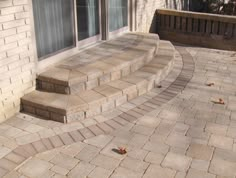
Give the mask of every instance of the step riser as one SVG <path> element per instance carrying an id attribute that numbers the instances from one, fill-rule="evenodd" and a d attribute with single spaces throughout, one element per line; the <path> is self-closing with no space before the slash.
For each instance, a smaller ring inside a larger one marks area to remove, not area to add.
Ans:
<path id="1" fill-rule="evenodd" d="M 64 123 L 68 123 L 77 120 L 82 120 L 86 118 L 94 116 L 106 111 L 110 110 L 138 96 L 142 95 L 146 93 L 158 85 L 160 81 L 164 79 L 172 68 L 175 60 L 171 60 L 165 67 L 152 78 L 148 81 L 142 85 L 136 86 L 136 89 L 129 90 L 122 93 L 122 96 L 119 96 L 109 101 L 108 100 L 97 105 L 89 108 L 89 110 L 85 111 L 81 111 L 79 108 L 72 111 L 70 111 L 74 113 L 63 113 L 55 112 L 56 110 L 52 111 L 52 110 L 46 107 L 44 107 L 39 104 L 32 103 L 28 101 L 26 101 L 22 99 L 22 111 L 28 113 L 39 116 L 45 119 L 52 120 Z"/>

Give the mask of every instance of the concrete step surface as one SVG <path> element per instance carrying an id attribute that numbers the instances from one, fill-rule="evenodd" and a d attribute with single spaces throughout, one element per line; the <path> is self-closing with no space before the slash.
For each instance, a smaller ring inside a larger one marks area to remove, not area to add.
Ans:
<path id="1" fill-rule="evenodd" d="M 65 94 L 72 94 L 76 92 L 85 90 L 89 90 L 101 85 L 128 75 L 133 72 L 137 70 L 147 63 L 155 56 L 158 49 L 159 43 L 159 39 L 158 35 L 153 34 L 137 33 L 128 33 L 109 41 L 88 49 L 50 68 L 44 72 L 38 75 L 37 80 L 37 89 L 44 91 Z"/>
<path id="2" fill-rule="evenodd" d="M 22 105 L 22 111 L 28 113 L 35 115 L 40 116 L 47 119 L 61 122 L 66 123 L 91 117 L 114 108 L 138 96 L 142 95 L 146 93 L 156 86 L 160 81 L 164 79 L 172 68 L 175 54 L 175 51 L 173 46 L 170 42 L 166 41 L 160 41 L 160 45 L 157 54 L 151 60 L 151 61 L 143 65 L 142 67 L 126 76 L 120 78 L 100 85 L 88 90 L 79 91 L 75 91 L 69 95 L 67 94 L 53 93 L 44 91 L 40 91 L 36 90 L 29 94 L 24 96 L 21 101 Z"/>

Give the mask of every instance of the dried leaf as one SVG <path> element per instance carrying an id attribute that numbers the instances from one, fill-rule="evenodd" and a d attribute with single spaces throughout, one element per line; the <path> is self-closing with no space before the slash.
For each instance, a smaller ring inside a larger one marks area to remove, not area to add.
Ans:
<path id="1" fill-rule="evenodd" d="M 122 155 L 127 153 L 127 152 L 126 148 L 122 147 L 118 147 L 118 150 L 119 154 L 123 154 Z"/>
<path id="2" fill-rule="evenodd" d="M 219 98 L 219 100 L 217 101 L 211 101 L 215 104 L 219 104 L 224 105 L 226 103 L 222 100 L 224 99 Z"/>
<path id="3" fill-rule="evenodd" d="M 209 86 L 213 86 L 215 84 L 213 83 L 209 83 L 205 85 Z"/>

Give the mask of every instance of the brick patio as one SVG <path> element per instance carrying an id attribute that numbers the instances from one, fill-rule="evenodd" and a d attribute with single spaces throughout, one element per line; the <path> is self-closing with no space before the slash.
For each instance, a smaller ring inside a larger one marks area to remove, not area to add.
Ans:
<path id="1" fill-rule="evenodd" d="M 92 177 L 96 178 L 115 177 L 119 178 L 126 177 L 136 178 L 141 177 L 180 178 L 184 177 L 191 178 L 220 178 L 224 177 L 235 178 L 236 174 L 236 101 L 235 93 L 236 75 L 236 56 L 234 52 L 175 45 L 177 51 L 173 68 L 166 78 L 160 83 L 161 87 L 153 89 L 149 92 L 125 103 L 114 109 L 88 119 L 66 124 L 41 119 L 21 113 L 0 125 L 0 177 L 7 177 L 12 178 L 21 176 L 26 177 Z M 113 151 L 120 146 L 127 147 L 127 154 L 121 155 Z M 220 98 L 224 101 L 225 105 L 217 103 Z M 215 85 L 208 86 L 211 82 Z"/>

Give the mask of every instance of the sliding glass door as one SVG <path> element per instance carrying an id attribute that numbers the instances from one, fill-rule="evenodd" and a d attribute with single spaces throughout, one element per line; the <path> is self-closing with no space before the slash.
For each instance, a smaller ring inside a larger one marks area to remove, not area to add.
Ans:
<path id="1" fill-rule="evenodd" d="M 128 0 L 109 0 L 108 5 L 108 24 L 109 32 L 115 33 L 120 32 L 126 30 L 127 30 L 128 24 Z"/>
<path id="2" fill-rule="evenodd" d="M 77 15 L 77 20 L 78 38 L 79 44 L 80 46 L 86 44 L 86 43 L 90 43 L 95 41 L 100 40 L 100 0 L 78 0 L 76 1 Z"/>
<path id="3" fill-rule="evenodd" d="M 105 40 L 109 39 L 112 35 L 128 29 L 128 0 L 32 0 L 34 20 L 37 52 L 39 61 L 74 47 L 82 47 L 93 42 L 103 39 Z"/>
<path id="4" fill-rule="evenodd" d="M 39 60 L 41 60 L 60 52 L 75 46 L 74 20 L 74 7 L 73 0 L 32 0 L 33 5 L 33 9 L 35 29 L 36 42 L 37 48 L 37 52 Z"/>

